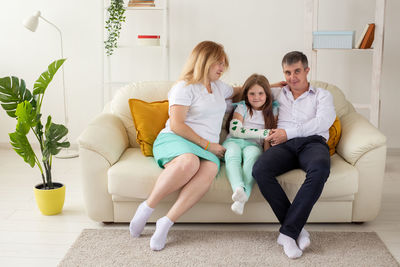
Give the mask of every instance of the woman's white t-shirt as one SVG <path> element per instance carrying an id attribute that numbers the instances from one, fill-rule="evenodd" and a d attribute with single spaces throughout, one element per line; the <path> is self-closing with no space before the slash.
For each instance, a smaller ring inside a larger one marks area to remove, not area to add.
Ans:
<path id="1" fill-rule="evenodd" d="M 172 87 L 168 94 L 169 106 L 169 111 L 172 105 L 181 105 L 189 107 L 185 120 L 185 124 L 192 128 L 198 135 L 212 143 L 218 143 L 224 114 L 226 109 L 226 104 L 225 100 L 233 95 L 233 87 L 219 80 L 211 82 L 211 89 L 212 93 L 208 93 L 206 87 L 202 84 L 193 84 L 187 85 L 185 81 L 180 81 Z M 171 133 L 173 132 L 170 127 L 170 119 L 168 119 L 164 128 L 160 133 Z"/>

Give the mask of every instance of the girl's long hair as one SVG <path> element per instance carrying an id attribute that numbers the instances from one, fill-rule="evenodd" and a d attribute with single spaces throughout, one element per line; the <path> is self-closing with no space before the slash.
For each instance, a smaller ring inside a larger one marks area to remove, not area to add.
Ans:
<path id="1" fill-rule="evenodd" d="M 250 115 L 253 116 L 253 110 L 249 102 L 248 97 L 248 92 L 253 86 L 257 84 L 263 88 L 266 95 L 266 101 L 261 108 L 263 114 L 264 120 L 264 125 L 265 129 L 271 129 L 276 128 L 276 121 L 274 117 L 272 108 L 273 98 L 271 91 L 270 85 L 268 79 L 263 75 L 256 74 L 252 74 L 245 82 L 242 87 L 243 91 L 242 92 L 241 100 L 244 100 Z M 233 110 L 230 115 L 226 123 L 226 128 L 229 133 L 229 126 L 233 116 L 234 110 Z"/>
<path id="2" fill-rule="evenodd" d="M 203 83 L 208 82 L 208 73 L 211 66 L 218 61 L 225 60 L 225 71 L 229 66 L 229 62 L 223 46 L 217 43 L 210 41 L 203 41 L 198 44 L 193 50 L 185 65 L 183 69 L 179 80 L 183 80 L 190 84 Z"/>

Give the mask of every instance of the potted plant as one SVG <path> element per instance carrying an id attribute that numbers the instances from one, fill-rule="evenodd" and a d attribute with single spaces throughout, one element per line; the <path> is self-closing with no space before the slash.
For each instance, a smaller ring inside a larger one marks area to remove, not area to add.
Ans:
<path id="1" fill-rule="evenodd" d="M 125 13 L 124 2 L 123 0 L 111 0 L 110 6 L 107 9 L 109 15 L 108 18 L 105 22 L 105 28 L 108 32 L 108 36 L 106 41 L 104 41 L 107 56 L 113 55 L 114 48 L 117 48 L 117 40 L 120 35 L 121 26 L 121 22 L 125 22 L 125 18 L 124 13 Z"/>
<path id="2" fill-rule="evenodd" d="M 42 213 L 46 215 L 53 215 L 61 212 L 64 203 L 65 195 L 65 185 L 53 181 L 51 172 L 52 168 L 52 156 L 57 155 L 62 148 L 68 148 L 71 143 L 62 141 L 69 131 L 64 125 L 52 123 L 52 117 L 48 115 L 45 126 L 42 122 L 42 115 L 41 110 L 46 89 L 57 71 L 64 64 L 65 59 L 60 59 L 51 63 L 48 67 L 47 71 L 43 72 L 34 84 L 33 92 L 27 89 L 24 80 L 11 76 L 0 78 L 0 101 L 1 105 L 8 115 L 17 120 L 15 132 L 9 134 L 11 144 L 16 153 L 22 157 L 31 167 L 37 166 L 41 172 L 42 183 L 35 186 L 34 190 L 37 203 Z M 30 141 L 27 136 L 29 132 L 32 132 L 39 145 L 41 156 L 40 158 L 33 149 Z"/>

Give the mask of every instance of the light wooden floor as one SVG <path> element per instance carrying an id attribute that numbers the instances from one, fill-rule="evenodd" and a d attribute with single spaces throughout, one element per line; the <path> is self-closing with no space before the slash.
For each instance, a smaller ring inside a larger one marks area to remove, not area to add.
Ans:
<path id="1" fill-rule="evenodd" d="M 55 216 L 43 216 L 37 208 L 33 194 L 33 186 L 41 181 L 39 172 L 36 168 L 32 170 L 14 151 L 4 148 L 0 148 L 0 266 L 56 266 L 63 257 L 83 228 L 93 228 L 114 227 L 126 229 L 128 234 L 127 224 L 105 225 L 91 221 L 85 214 L 79 177 L 79 159 L 54 159 L 53 166 L 53 175 L 56 180 L 66 184 L 66 200 L 62 214 Z M 312 224 L 306 226 L 307 230 L 326 231 L 376 231 L 396 259 L 400 262 L 400 153 L 392 153 L 387 159 L 382 206 L 381 211 L 375 221 L 359 225 L 355 224 Z M 278 224 L 176 224 L 174 228 L 185 229 L 214 229 L 247 230 L 251 229 L 264 230 L 278 230 Z M 148 228 L 155 228 L 153 224 L 148 226 Z"/>

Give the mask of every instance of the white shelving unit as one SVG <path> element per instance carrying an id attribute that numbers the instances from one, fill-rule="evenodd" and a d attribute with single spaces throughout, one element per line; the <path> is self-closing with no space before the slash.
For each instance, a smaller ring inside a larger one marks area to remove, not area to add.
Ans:
<path id="1" fill-rule="evenodd" d="M 131 82 L 140 80 L 132 80 L 132 76 L 126 75 L 121 80 L 121 77 L 115 78 L 113 73 L 123 72 L 127 66 L 120 62 L 124 54 L 129 53 L 134 54 L 133 52 L 140 50 L 141 51 L 150 50 L 159 54 L 159 50 L 161 50 L 162 66 L 162 77 L 154 77 L 154 79 L 161 80 L 159 79 L 169 80 L 169 47 L 168 0 L 156 0 L 156 7 L 126 7 L 125 16 L 135 16 L 139 14 L 149 14 L 153 12 L 158 12 L 157 16 L 162 16 L 162 23 L 161 30 L 158 32 L 145 33 L 141 32 L 136 32 L 134 36 L 129 43 L 121 43 L 118 39 L 118 48 L 114 49 L 113 55 L 107 56 L 104 49 L 103 54 L 104 59 L 103 64 L 103 105 L 111 100 L 115 90 Z M 140 34 L 147 34 L 160 35 L 160 46 L 141 46 L 136 43 L 137 39 L 135 38 Z M 110 0 L 104 0 L 104 23 L 108 15 L 107 7 L 110 5 Z M 130 25 L 126 22 L 123 22 L 121 33 Z M 103 25 L 104 38 L 107 38 L 107 31 Z M 151 62 L 151 64 L 158 64 L 158 62 Z M 142 59 L 137 62 L 143 63 Z M 151 21 L 147 21 L 147 23 L 151 23 Z"/>
<path id="2" fill-rule="evenodd" d="M 357 103 L 352 104 L 357 108 L 364 109 L 368 109 L 370 122 L 377 127 L 379 127 L 380 109 L 380 94 L 381 76 L 382 68 L 383 48 L 386 0 L 375 0 L 375 16 L 374 20 L 375 26 L 374 40 L 372 49 L 352 49 L 352 52 L 357 53 L 372 53 L 372 72 L 370 94 L 370 103 L 365 103 L 361 104 Z M 318 30 L 318 12 L 319 0 L 305 0 L 305 24 L 304 22 L 305 29 L 305 44 L 306 52 L 310 57 L 310 65 L 311 69 L 310 78 L 311 80 L 316 79 L 318 67 L 318 51 L 321 49 L 313 49 L 313 39 L 312 32 Z M 342 49 L 334 49 L 338 51 Z"/>

